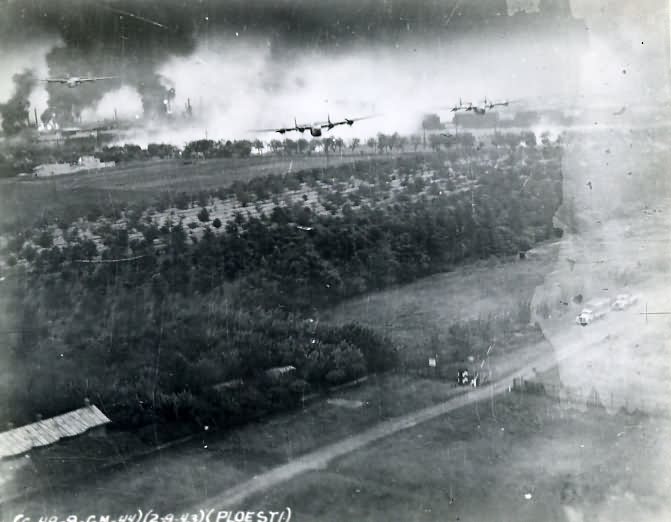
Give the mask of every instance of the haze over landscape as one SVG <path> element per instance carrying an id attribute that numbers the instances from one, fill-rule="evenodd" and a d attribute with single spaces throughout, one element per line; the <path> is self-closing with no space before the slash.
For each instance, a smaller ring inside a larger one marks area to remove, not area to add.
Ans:
<path id="1" fill-rule="evenodd" d="M 84 0 L 55 2 L 11 3 L 4 18 L 2 71 L 13 71 L 0 80 L 0 102 L 6 102 L 16 91 L 12 75 L 32 70 L 34 79 L 71 74 L 119 75 L 121 79 L 84 86 L 76 92 L 32 80 L 23 94 L 46 122 L 53 116 L 62 124 L 71 124 L 74 117 L 90 124 L 117 116 L 155 119 L 172 87 L 171 111 L 181 115 L 188 100 L 194 105 L 196 120 L 189 128 L 163 137 L 178 144 L 207 134 L 218 139 L 236 137 L 254 128 L 291 124 L 295 116 L 300 122 L 378 113 L 385 117 L 359 124 L 348 135 L 363 137 L 382 131 L 414 132 L 424 113 L 453 105 L 461 96 L 521 99 L 537 107 L 554 100 L 586 106 L 597 104 L 649 103 L 659 98 L 667 79 L 659 66 L 669 55 L 664 20 L 655 14 L 660 2 L 637 3 L 635 10 L 622 2 L 596 7 L 589 2 L 571 4 L 576 21 L 561 18 L 562 33 L 547 32 L 553 16 L 532 11 L 509 17 L 495 16 L 485 25 L 487 37 L 471 29 L 495 10 L 496 1 L 461 15 L 462 4 L 426 6 L 418 13 L 412 2 L 362 3 L 355 8 L 343 1 L 334 9 L 305 2 L 277 2 L 257 16 L 259 9 L 245 9 L 240 3 L 200 3 L 182 7 L 179 2 L 142 3 L 142 16 L 165 25 L 157 27 Z M 360 22 L 361 12 L 374 23 Z M 276 14 L 287 21 L 277 25 Z M 509 12 L 518 12 L 518 7 L 510 5 Z M 436 51 L 444 58 L 435 62 Z"/>
<path id="2" fill-rule="evenodd" d="M 7 0 L 0 10 L 0 519 L 27 522 L 50 516 L 91 515 L 112 522 L 122 513 L 193 514 L 226 510 L 263 522 L 268 512 L 292 513 L 290 520 L 652 522 L 671 521 L 671 362 L 670 323 L 671 133 L 671 8 L 667 0 L 341 0 L 327 3 L 314 0 Z M 115 77 L 71 86 L 43 81 L 70 76 Z M 292 128 L 328 119 L 339 124 L 331 128 Z"/>

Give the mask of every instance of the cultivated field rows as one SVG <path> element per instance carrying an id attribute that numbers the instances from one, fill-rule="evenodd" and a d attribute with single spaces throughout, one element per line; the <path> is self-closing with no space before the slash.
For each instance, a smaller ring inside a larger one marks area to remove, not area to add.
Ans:
<path id="1" fill-rule="evenodd" d="M 237 213 L 256 218 L 263 214 L 270 215 L 275 207 L 299 205 L 310 208 L 313 213 L 342 215 L 342 207 L 346 204 L 353 208 L 368 204 L 374 206 L 380 203 L 363 196 L 357 201 L 349 197 L 355 193 L 363 186 L 379 191 L 379 186 L 353 177 L 346 183 L 331 183 L 319 181 L 311 184 L 303 182 L 298 189 L 285 191 L 272 197 L 244 204 L 235 196 L 225 199 L 211 197 L 206 205 L 201 207 L 194 204 L 189 209 L 168 208 L 160 212 L 151 208 L 144 210 L 139 221 L 146 225 L 155 225 L 159 228 L 171 224 L 181 223 L 187 230 L 188 235 L 196 240 L 200 239 L 208 227 L 216 234 L 224 231 L 226 223 L 234 219 Z M 82 217 L 68 229 L 68 234 L 77 236 L 81 240 L 89 239 L 94 241 L 99 250 L 103 247 L 103 227 L 119 230 L 127 230 L 129 241 L 143 239 L 143 233 L 136 228 L 128 228 L 128 217 L 123 217 L 115 222 L 102 218 L 92 224 Z M 477 182 L 462 175 L 453 176 L 457 187 L 450 192 L 446 186 L 447 180 L 438 178 L 435 171 L 423 168 L 410 175 L 410 179 L 422 178 L 426 185 L 420 192 L 407 195 L 413 201 L 420 197 L 433 198 L 446 193 L 456 194 L 477 187 Z M 391 173 L 392 179 L 386 185 L 386 191 L 379 195 L 381 202 L 391 202 L 396 196 L 404 191 L 402 176 L 396 169 Z M 51 226 L 54 246 L 65 247 L 67 243 L 63 231 L 55 226 Z M 329 199 L 329 195 L 339 193 L 345 202 L 335 209 Z M 210 218 L 205 222 L 201 221 L 198 216 L 204 207 Z M 439 194 L 432 194 L 429 190 L 432 182 L 439 187 Z M 219 228 L 213 227 L 212 222 L 218 218 L 223 225 Z M 39 253 L 42 249 L 34 243 L 32 245 Z M 452 177 L 455 173 L 451 168 L 448 172 Z"/>

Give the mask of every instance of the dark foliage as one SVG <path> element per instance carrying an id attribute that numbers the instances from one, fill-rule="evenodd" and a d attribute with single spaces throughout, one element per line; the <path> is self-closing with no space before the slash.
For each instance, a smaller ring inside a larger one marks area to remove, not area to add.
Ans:
<path id="1" fill-rule="evenodd" d="M 20 421 L 37 410 L 46 416 L 78 406 L 85 395 L 98 403 L 120 426 L 135 426 L 158 421 L 229 425 L 296 404 L 302 393 L 394 367 L 398 361 L 392 345 L 367 328 L 355 325 L 334 328 L 309 321 L 316 309 L 365 292 L 407 282 L 475 259 L 514 254 L 558 234 L 551 221 L 561 199 L 559 148 L 532 146 L 530 137 L 517 137 L 528 142 L 524 163 L 519 161 L 515 147 L 475 152 L 467 142 L 446 154 L 370 161 L 256 179 L 195 198 L 172 194 L 161 196 L 183 208 L 212 196 L 250 201 L 319 183 L 334 213 L 318 214 L 301 204 L 275 207 L 268 215 L 254 216 L 239 214 L 219 228 L 215 220 L 195 244 L 180 223 L 143 226 L 143 238 L 130 240 L 127 231 L 103 229 L 103 259 L 143 256 L 131 262 L 88 264 L 71 262 L 98 256 L 97 245 L 70 238 L 65 247 L 54 247 L 45 233 L 36 235 L 37 250 L 18 240 L 11 250 L 17 259 L 30 262 L 10 312 L 17 325 L 27 331 L 10 345 L 16 375 L 1 385 L 6 420 Z M 280 379 L 268 377 L 265 369 L 291 365 L 296 369 Z M 342 191 L 354 177 L 362 182 L 355 196 L 345 196 Z M 394 175 L 403 181 L 404 190 L 391 198 L 388 194 Z M 453 343 L 468 345 L 468 335 L 457 328 L 451 332 Z M 459 170 L 468 158 L 470 180 L 478 183 L 465 185 Z M 114 206 L 100 208 L 101 215 L 118 216 L 122 209 Z M 195 145 L 193 150 L 214 148 L 209 142 Z M 128 215 L 140 215 L 139 209 L 124 209 Z M 433 171 L 429 181 L 419 173 Z M 543 170 L 536 162 L 545 159 Z"/>

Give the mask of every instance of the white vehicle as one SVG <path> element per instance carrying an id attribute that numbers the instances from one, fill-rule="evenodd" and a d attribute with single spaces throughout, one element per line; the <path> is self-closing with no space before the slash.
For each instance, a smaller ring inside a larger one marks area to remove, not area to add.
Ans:
<path id="1" fill-rule="evenodd" d="M 595 320 L 604 316 L 607 312 L 610 304 L 608 299 L 598 299 L 587 303 L 586 306 L 576 318 L 576 323 L 582 326 L 586 326 Z"/>
<path id="2" fill-rule="evenodd" d="M 576 317 L 576 323 L 582 326 L 586 326 L 593 321 L 594 317 L 592 310 L 588 309 L 583 309 L 581 313 Z"/>
<path id="3" fill-rule="evenodd" d="M 624 310 L 629 307 L 636 303 L 638 299 L 630 294 L 619 294 L 612 303 L 611 306 L 612 309 L 618 311 Z"/>

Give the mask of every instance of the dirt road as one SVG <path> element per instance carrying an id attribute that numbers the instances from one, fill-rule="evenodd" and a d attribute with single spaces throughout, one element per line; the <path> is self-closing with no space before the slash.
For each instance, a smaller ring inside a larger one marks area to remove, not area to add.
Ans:
<path id="1" fill-rule="evenodd" d="M 562 348 L 555 353 L 532 359 L 520 368 L 505 375 L 490 385 L 464 392 L 456 390 L 455 397 L 443 403 L 383 422 L 372 428 L 338 442 L 309 453 L 293 461 L 265 472 L 222 493 L 198 503 L 197 510 L 206 506 L 213 509 L 229 509 L 238 505 L 246 498 L 277 485 L 307 471 L 323 469 L 332 460 L 345 455 L 385 437 L 446 414 L 456 409 L 475 402 L 486 400 L 497 394 L 505 393 L 515 377 L 526 377 L 551 369 L 564 360 L 572 358 L 582 352 L 588 352 L 604 341 L 603 328 L 582 328 L 576 325 L 568 325 L 564 334 L 555 338 Z M 611 335 L 622 335 L 628 328 L 628 324 L 615 317 L 610 317 L 602 321 L 602 327 L 607 328 Z"/>

